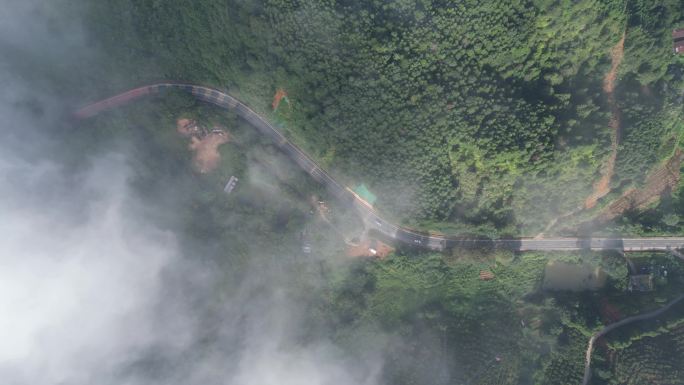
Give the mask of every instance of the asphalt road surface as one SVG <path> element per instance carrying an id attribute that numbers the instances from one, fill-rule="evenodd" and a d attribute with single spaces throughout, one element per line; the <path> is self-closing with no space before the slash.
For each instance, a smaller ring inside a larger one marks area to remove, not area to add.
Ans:
<path id="1" fill-rule="evenodd" d="M 684 237 L 622 238 L 550 238 L 538 239 L 526 238 L 504 239 L 479 239 L 430 234 L 399 226 L 384 219 L 367 203 L 346 187 L 336 181 L 299 147 L 289 141 L 281 131 L 240 101 L 228 94 L 209 87 L 180 83 L 161 83 L 134 89 L 107 99 L 87 105 L 74 113 L 75 118 L 83 119 L 93 116 L 101 112 L 130 102 L 141 97 L 152 94 L 159 94 L 171 89 L 184 91 L 189 93 L 199 100 L 210 103 L 222 108 L 233 110 L 262 134 L 268 137 L 302 169 L 318 182 L 326 187 L 329 192 L 344 204 L 355 207 L 369 228 L 384 237 L 410 245 L 414 247 L 442 251 L 458 247 L 467 248 L 484 248 L 526 251 L 537 250 L 605 250 L 614 249 L 628 251 L 638 251 L 680 249 L 684 248 Z"/>
<path id="2" fill-rule="evenodd" d="M 606 326 L 598 332 L 592 335 L 589 341 L 585 357 L 585 367 L 582 385 L 588 385 L 591 378 L 591 358 L 593 351 L 595 342 L 600 338 L 615 329 L 628 324 L 657 317 L 661 315 L 673 307 L 678 303 L 684 299 L 684 293 L 671 301 L 662 307 L 656 310 L 650 312 L 628 317 Z"/>

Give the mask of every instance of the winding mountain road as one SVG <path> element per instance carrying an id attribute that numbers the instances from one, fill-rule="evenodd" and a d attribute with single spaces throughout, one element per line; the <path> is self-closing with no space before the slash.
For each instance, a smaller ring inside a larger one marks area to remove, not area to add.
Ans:
<path id="1" fill-rule="evenodd" d="M 399 241 L 415 247 L 441 251 L 457 247 L 503 249 L 523 251 L 536 250 L 602 250 L 615 249 L 627 251 L 665 250 L 684 248 L 684 237 L 620 238 L 546 238 L 542 239 L 524 238 L 498 239 L 480 239 L 457 237 L 426 233 L 394 224 L 385 219 L 367 203 L 347 187 L 339 183 L 302 150 L 286 138 L 282 132 L 246 105 L 227 93 L 208 87 L 189 84 L 169 82 L 143 86 L 83 107 L 74 113 L 75 117 L 81 119 L 89 118 L 102 112 L 122 105 L 147 95 L 162 93 L 169 90 L 178 90 L 186 92 L 198 99 L 225 109 L 233 110 L 262 134 L 268 137 L 302 169 L 318 182 L 326 187 L 329 192 L 343 203 L 356 208 L 368 227 L 393 240 Z"/>

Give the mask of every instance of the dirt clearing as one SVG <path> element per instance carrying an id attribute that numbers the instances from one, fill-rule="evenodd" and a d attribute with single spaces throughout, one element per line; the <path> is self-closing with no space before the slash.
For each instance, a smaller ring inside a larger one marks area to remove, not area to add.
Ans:
<path id="1" fill-rule="evenodd" d="M 222 128 L 215 127 L 210 131 L 203 127 L 198 125 L 195 121 L 188 119 L 178 119 L 177 124 L 177 132 L 183 136 L 190 138 L 189 148 L 194 154 L 193 159 L 193 163 L 196 169 L 201 173 L 207 173 L 212 171 L 220 164 L 220 154 L 218 150 L 221 145 L 230 141 L 230 137 L 227 131 Z"/>
<path id="2" fill-rule="evenodd" d="M 272 109 L 274 112 L 277 111 L 280 104 L 283 99 L 289 104 L 289 100 L 287 97 L 287 93 L 284 89 L 280 88 L 276 90 L 276 92 L 273 99 L 272 105 Z"/>
<path id="3" fill-rule="evenodd" d="M 191 140 L 189 147 L 195 154 L 194 157 L 193 162 L 195 166 L 200 173 L 207 173 L 214 170 L 218 165 L 220 161 L 220 155 L 218 148 L 223 144 L 229 142 L 229 137 L 227 133 L 223 132 L 213 132 L 201 139 L 194 137 Z"/>
<path id="4" fill-rule="evenodd" d="M 355 246 L 348 246 L 346 250 L 346 254 L 348 257 L 352 257 L 356 258 L 361 257 L 369 257 L 384 258 L 392 252 L 394 251 L 394 248 L 378 240 L 374 239 L 366 239 L 359 244 Z"/>

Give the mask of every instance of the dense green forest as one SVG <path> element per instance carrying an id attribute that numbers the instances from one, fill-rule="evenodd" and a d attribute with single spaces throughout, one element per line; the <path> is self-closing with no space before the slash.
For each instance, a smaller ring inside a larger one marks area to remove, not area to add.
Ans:
<path id="1" fill-rule="evenodd" d="M 87 17 L 94 44 L 110 54 L 104 72 L 128 74 L 103 86 L 112 91 L 161 79 L 190 81 L 228 89 L 265 114 L 276 88 L 286 89 L 291 105 L 285 116 L 276 116 L 295 140 L 347 184 L 366 183 L 379 197 L 378 208 L 393 217 L 413 225 L 447 231 L 476 231 L 490 234 L 539 232 L 553 218 L 578 206 L 588 195 L 610 150 L 610 110 L 601 83 L 611 64 L 610 51 L 625 33 L 625 53 L 619 71 L 616 99 L 624 115 L 619 155 L 612 186 L 621 189 L 642 183 L 646 172 L 680 143 L 683 58 L 672 55 L 671 29 L 684 21 L 681 1 L 516 1 L 512 2 L 470 1 L 455 3 L 437 1 L 367 2 L 227 1 L 167 2 L 119 0 L 90 6 Z"/>

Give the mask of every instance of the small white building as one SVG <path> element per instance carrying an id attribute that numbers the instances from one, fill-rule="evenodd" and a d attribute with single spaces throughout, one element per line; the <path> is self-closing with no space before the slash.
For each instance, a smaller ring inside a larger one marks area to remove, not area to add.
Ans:
<path id="1" fill-rule="evenodd" d="M 227 194 L 230 194 L 235 187 L 239 179 L 237 177 L 233 176 L 231 176 L 229 180 L 226 184 L 224 188 L 224 192 Z"/>

